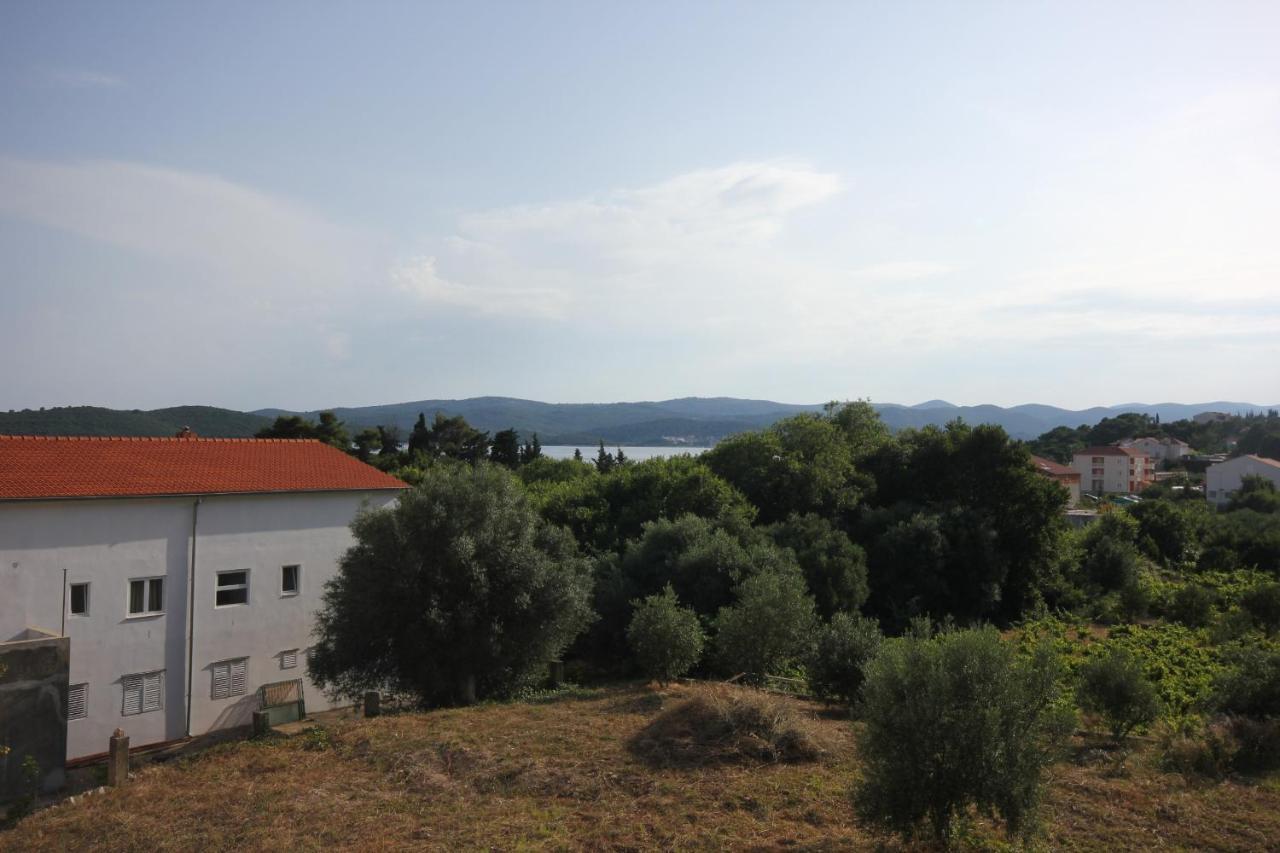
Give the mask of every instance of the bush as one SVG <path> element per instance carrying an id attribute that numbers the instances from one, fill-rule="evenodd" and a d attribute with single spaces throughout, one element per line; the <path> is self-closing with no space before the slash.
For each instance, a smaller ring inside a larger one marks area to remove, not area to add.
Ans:
<path id="1" fill-rule="evenodd" d="M 627 637 L 636 659 L 644 673 L 664 684 L 686 673 L 696 665 L 701 657 L 705 642 L 705 636 L 697 616 L 691 608 L 681 607 L 673 589 L 668 585 L 662 593 L 636 602 L 634 612 L 627 631 Z"/>
<path id="2" fill-rule="evenodd" d="M 1259 585 L 1243 593 L 1240 603 L 1242 608 L 1249 614 L 1255 624 L 1261 628 L 1269 635 L 1276 633 L 1280 628 L 1280 583 L 1273 582 Z"/>
<path id="3" fill-rule="evenodd" d="M 1274 716 L 1280 718 L 1280 648 L 1243 645 L 1226 654 L 1226 665 L 1214 681 L 1212 702 L 1217 711 L 1259 718 Z"/>
<path id="4" fill-rule="evenodd" d="M 864 680 L 865 668 L 879 650 L 883 637 L 875 620 L 838 612 L 829 624 L 819 629 L 815 652 L 808 667 L 808 680 L 811 690 L 820 698 L 851 703 L 857 700 Z"/>
<path id="5" fill-rule="evenodd" d="M 1161 763 L 1166 769 L 1181 773 L 1186 776 L 1202 776 L 1214 779 L 1222 779 L 1232 771 L 1242 773 L 1265 773 L 1280 768 L 1280 720 L 1257 720 L 1244 717 L 1226 716 L 1213 720 L 1198 732 L 1178 735 L 1162 740 Z"/>
<path id="6" fill-rule="evenodd" d="M 1160 713 L 1160 701 L 1155 687 L 1146 677 L 1138 660 L 1124 648 L 1113 648 L 1106 653 L 1086 660 L 1079 669 L 1078 702 L 1084 710 L 1101 714 L 1115 739 L 1119 741 L 1135 728 L 1153 722 Z"/>
<path id="7" fill-rule="evenodd" d="M 768 570 L 750 577 L 739 585 L 737 603 L 721 610 L 716 619 L 716 645 L 722 665 L 729 671 L 747 673 L 757 677 L 788 672 L 810 657 L 817 622 L 814 601 L 807 591 L 804 580 L 798 571 Z"/>
<path id="8" fill-rule="evenodd" d="M 991 628 L 889 639 L 867 668 L 862 707 L 867 726 L 859 747 L 865 773 L 855 795 L 861 817 L 902 834 L 912 834 L 927 820 L 934 836 L 946 844 L 956 821 L 966 817 L 970 808 L 1003 820 L 1009 832 L 1028 834 L 1034 827 L 1044 771 L 1070 729 L 1073 714 L 1060 699 L 1058 659 L 1045 649 L 1022 656 Z"/>
<path id="9" fill-rule="evenodd" d="M 1215 600 L 1213 592 L 1206 587 L 1198 584 L 1188 584 L 1177 590 L 1169 606 L 1169 618 L 1193 628 L 1206 627 L 1212 619 Z"/>
<path id="10" fill-rule="evenodd" d="M 769 761 L 798 762 L 815 760 L 827 751 L 813 726 L 796 712 L 794 701 L 747 688 L 721 686 L 698 689 L 692 698 L 663 713 L 636 735 L 629 744 L 631 751 L 653 764 L 661 766 L 685 766 L 748 761 Z"/>

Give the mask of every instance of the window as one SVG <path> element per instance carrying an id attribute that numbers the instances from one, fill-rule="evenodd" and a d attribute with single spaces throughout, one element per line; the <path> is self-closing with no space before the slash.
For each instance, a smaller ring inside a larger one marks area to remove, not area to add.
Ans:
<path id="1" fill-rule="evenodd" d="M 67 720 L 79 719 L 87 717 L 87 683 L 70 685 L 68 694 Z"/>
<path id="2" fill-rule="evenodd" d="M 247 658 L 232 660 L 215 663 L 211 666 L 212 681 L 211 694 L 211 699 L 222 699 L 246 694 L 247 668 Z"/>
<path id="3" fill-rule="evenodd" d="M 164 670 L 124 676 L 122 680 L 123 690 L 122 715 L 129 716 L 163 709 L 163 682 Z"/>
<path id="4" fill-rule="evenodd" d="M 282 567 L 281 576 L 281 596 L 290 596 L 297 595 L 300 590 L 300 571 L 301 567 L 298 565 L 286 565 Z"/>
<path id="5" fill-rule="evenodd" d="M 280 669 L 291 669 L 297 667 L 297 663 L 298 649 L 290 649 L 282 652 L 280 656 Z"/>
<path id="6" fill-rule="evenodd" d="M 88 615 L 89 609 L 89 583 L 75 583 L 70 585 L 70 613 L 73 615 Z"/>
<path id="7" fill-rule="evenodd" d="M 128 611 L 130 615 L 149 615 L 163 612 L 163 578 L 134 579 L 129 582 L 129 604 Z"/>
<path id="8" fill-rule="evenodd" d="M 249 570 L 244 570 L 217 573 L 215 603 L 218 607 L 249 604 Z"/>
<path id="9" fill-rule="evenodd" d="M 1103 464 L 1106 458 L 1099 456 L 1091 457 L 1092 463 L 1096 465 Z"/>

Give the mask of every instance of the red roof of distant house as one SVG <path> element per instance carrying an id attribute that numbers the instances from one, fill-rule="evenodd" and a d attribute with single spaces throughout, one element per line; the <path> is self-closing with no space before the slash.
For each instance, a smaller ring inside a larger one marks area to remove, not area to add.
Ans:
<path id="1" fill-rule="evenodd" d="M 1079 477 L 1079 473 L 1073 469 L 1049 459 L 1041 457 L 1035 455 L 1031 455 L 1031 459 L 1038 471 L 1045 475 L 1061 477 Z"/>
<path id="2" fill-rule="evenodd" d="M 1254 454 L 1247 454 L 1247 457 L 1272 467 L 1280 468 L 1280 461 L 1266 457 L 1262 457 Z"/>
<path id="3" fill-rule="evenodd" d="M 387 490 L 408 488 L 406 484 L 328 445 L 312 440 L 195 438 L 16 436 L 0 436 L 0 500 L 254 493 Z"/>

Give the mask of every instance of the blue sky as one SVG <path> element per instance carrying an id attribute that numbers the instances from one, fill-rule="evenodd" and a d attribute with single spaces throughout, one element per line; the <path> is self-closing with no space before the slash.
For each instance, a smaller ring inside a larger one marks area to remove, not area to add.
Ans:
<path id="1" fill-rule="evenodd" d="M 12 2 L 0 6 L 0 307 L 0 408 L 87 403 L 142 408 L 185 403 L 303 408 L 494 394 L 573 402 L 726 395 L 804 402 L 867 396 L 878 402 L 1045 403 L 1076 407 L 1135 401 L 1280 400 L 1280 5 L 1273 3 L 686 3 L 230 4 Z"/>

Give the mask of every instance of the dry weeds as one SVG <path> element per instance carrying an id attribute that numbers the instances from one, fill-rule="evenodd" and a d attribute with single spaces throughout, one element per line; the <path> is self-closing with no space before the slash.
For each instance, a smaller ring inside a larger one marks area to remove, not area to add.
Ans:
<path id="1" fill-rule="evenodd" d="M 789 699 L 780 700 L 828 746 L 820 760 L 803 762 L 745 760 L 656 767 L 630 750 L 629 741 L 665 713 L 699 697 L 699 689 L 679 686 L 661 690 L 630 686 L 543 704 L 497 705 L 343 722 L 330 727 L 328 736 L 231 744 L 141 771 L 128 787 L 44 810 L 0 836 L 0 850 L 104 849 L 109 850 L 529 849 L 586 850 L 799 848 L 809 850 L 868 849 L 886 842 L 855 823 L 848 798 L 857 773 L 853 725 L 818 714 L 820 707 Z M 1055 849 L 1275 849 L 1280 833 L 1280 785 L 1192 784 L 1175 774 L 1159 773 L 1149 756 L 1134 755 L 1126 773 L 1113 773 L 1112 762 L 1064 763 L 1056 767 L 1046 808 L 1046 846 Z M 977 845 L 993 844 L 999 836 L 981 824 L 974 835 Z"/>

